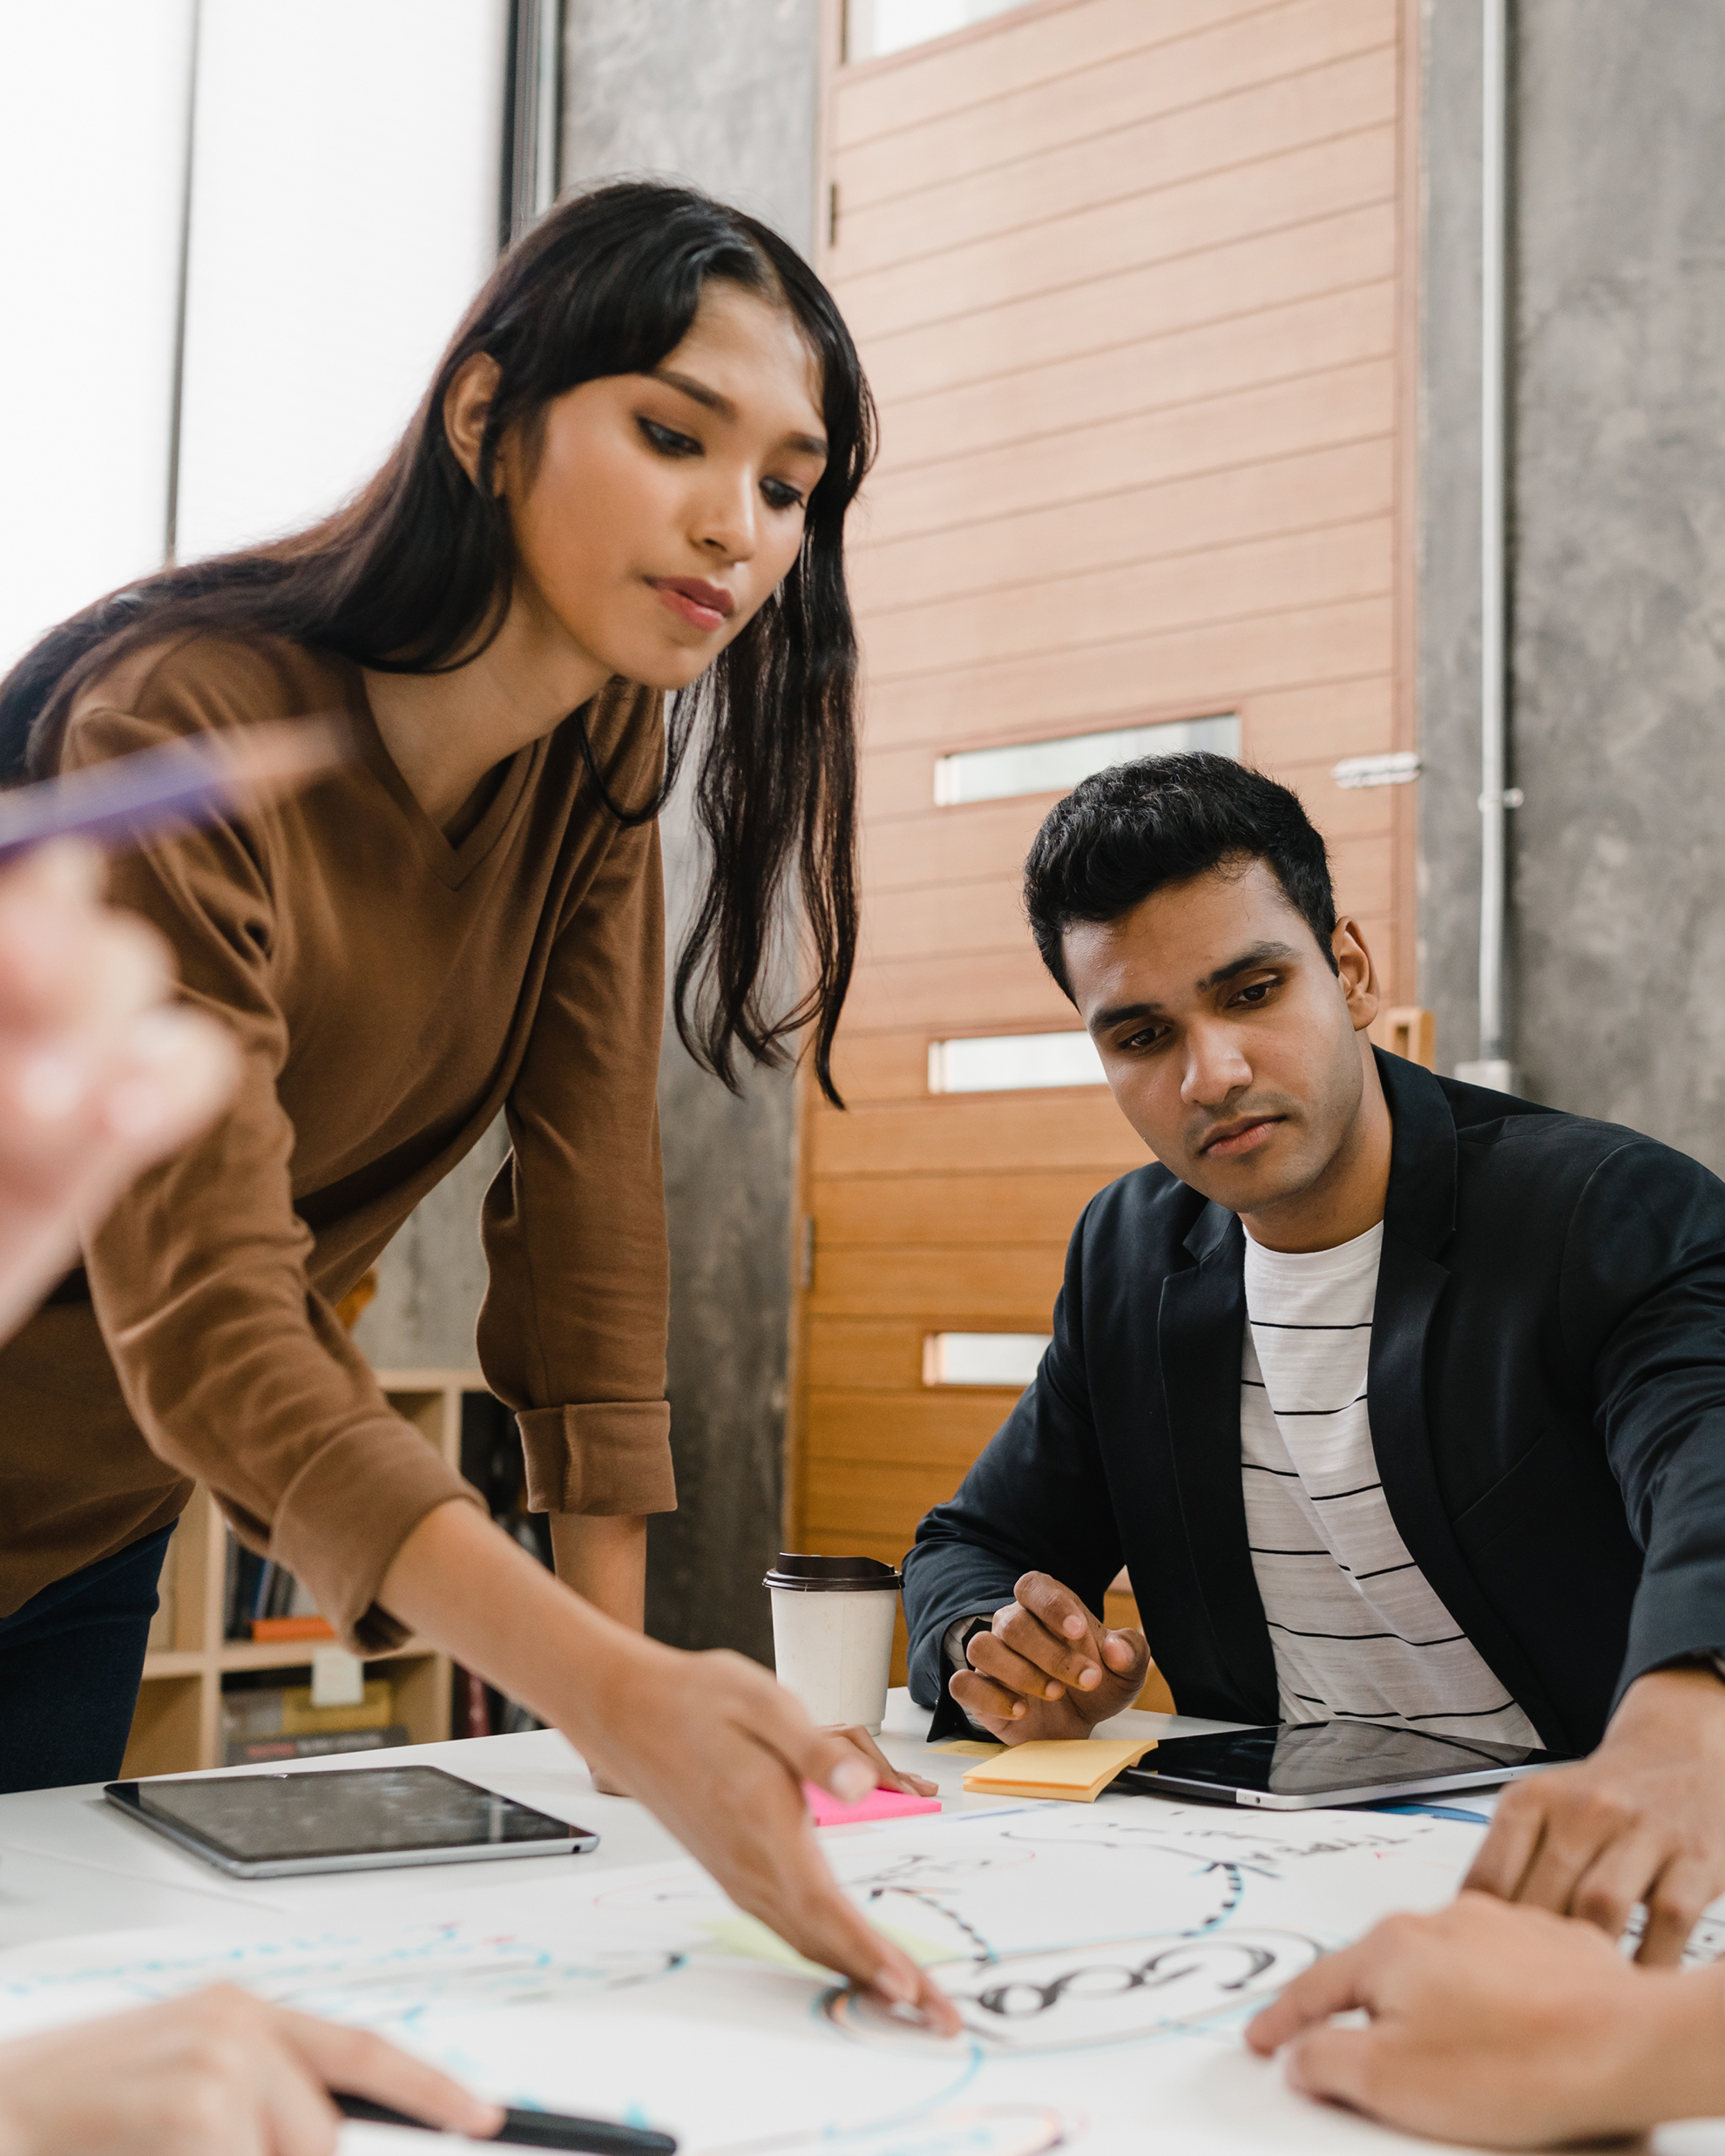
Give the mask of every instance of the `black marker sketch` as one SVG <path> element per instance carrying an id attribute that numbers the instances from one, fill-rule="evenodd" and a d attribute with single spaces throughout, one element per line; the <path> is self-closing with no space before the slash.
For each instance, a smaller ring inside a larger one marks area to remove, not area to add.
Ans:
<path id="1" fill-rule="evenodd" d="M 1004 1957 L 966 1977 L 948 1975 L 945 1986 L 965 2026 L 991 2056 L 1014 2056 L 1129 2044 L 1189 2031 L 1279 1989 L 1316 1958 L 1321 1947 L 1309 1936 L 1255 1928 L 1194 1938 L 1167 1935 L 1086 1947 Z M 844 1991 L 829 1996 L 825 2010 L 836 2028 L 860 2040 L 902 2048 L 913 2032 L 862 1995 Z"/>

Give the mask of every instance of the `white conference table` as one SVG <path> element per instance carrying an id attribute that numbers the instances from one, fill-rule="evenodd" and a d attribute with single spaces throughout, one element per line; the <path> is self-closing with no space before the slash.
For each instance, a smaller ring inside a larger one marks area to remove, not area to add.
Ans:
<path id="1" fill-rule="evenodd" d="M 288 1913 L 330 1889 L 331 1875 L 252 1882 L 231 1880 L 115 1810 L 96 1784 L 0 1796 L 0 1950 L 43 1939 L 217 1919 L 223 1905 L 237 1913 Z M 598 1794 L 584 1761 L 558 1733 L 543 1731 L 300 1761 L 288 1771 L 309 1773 L 385 1765 L 430 1764 L 595 1830 L 601 1837 L 598 1849 L 578 1860 L 585 1869 L 637 1864 L 682 1855 L 680 1846 L 637 1801 Z M 930 1715 L 902 1690 L 892 1693 L 880 1742 L 890 1759 L 938 1782 L 944 1808 L 989 1809 L 998 1801 L 967 1796 L 961 1787 L 967 1758 L 923 1747 Z M 570 1858 L 529 1857 L 437 1868 L 438 1891 L 495 1892 L 498 1886 L 566 1876 Z M 341 1874 L 341 1889 L 360 1916 L 369 1903 L 381 1912 L 398 1903 L 404 1880 L 429 1874 L 389 1869 Z M 1101 1727 L 1106 1734 L 1178 1735 L 1230 1727 L 1197 1719 L 1130 1712 Z"/>
<path id="2" fill-rule="evenodd" d="M 0 1796 L 0 1950 L 33 1943 L 168 1925 L 233 1926 L 234 1939 L 274 1930 L 336 1882 L 328 1875 L 257 1882 L 232 1881 L 121 1815 L 91 1785 Z M 588 1869 L 649 1863 L 683 1855 L 679 1844 L 635 1801 L 598 1794 L 583 1761 L 555 1731 L 538 1732 L 298 1762 L 290 1771 L 311 1773 L 415 1761 L 439 1766 L 490 1788 L 590 1827 L 602 1836 L 598 1850 L 575 1860 Z M 571 1858 L 526 1858 L 339 1876 L 344 1908 L 358 1921 L 370 1912 L 384 1921 L 434 1875 L 440 1901 L 567 1876 Z M 961 1783 L 969 1759 L 923 1744 L 930 1716 L 901 1691 L 891 1695 L 881 1743 L 889 1758 L 937 1781 L 945 1810 L 996 1808 L 998 1800 L 967 1796 Z M 1290 2098 L 1284 2123 L 1253 2138 L 1254 2156 L 1336 2146 L 1319 2115 Z M 1725 2122 L 1693 2122 L 1661 2129 L 1647 2145 L 1661 2156 L 1725 2156 Z M 1106 1734 L 1193 1734 L 1232 1725 L 1133 1712 L 1101 1727 Z M 1343 2142 L 1355 2123 L 1328 2114 L 1331 2131 Z M 410 2151 L 420 2137 L 384 2134 Z M 1241 2072 L 1255 2071 L 1242 2053 Z"/>

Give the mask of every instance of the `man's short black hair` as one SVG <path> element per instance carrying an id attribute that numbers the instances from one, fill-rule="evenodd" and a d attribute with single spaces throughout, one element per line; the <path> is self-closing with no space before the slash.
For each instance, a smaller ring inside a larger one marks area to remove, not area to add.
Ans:
<path id="1" fill-rule="evenodd" d="M 1326 847 L 1292 790 L 1220 754 L 1189 752 L 1152 757 L 1111 767 L 1087 779 L 1049 813 L 1025 862 L 1025 903 L 1038 949 L 1055 980 L 1071 999 L 1061 939 L 1071 926 L 1113 921 L 1163 886 L 1182 882 L 1229 862 L 1265 861 L 1336 971 L 1332 938 L 1336 919 Z"/>

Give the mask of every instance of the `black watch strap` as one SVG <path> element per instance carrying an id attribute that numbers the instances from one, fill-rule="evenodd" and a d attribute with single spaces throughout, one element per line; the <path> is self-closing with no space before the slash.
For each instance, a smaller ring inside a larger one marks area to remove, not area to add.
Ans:
<path id="1" fill-rule="evenodd" d="M 991 1618 L 978 1616 L 971 1619 L 958 1636 L 957 1649 L 961 1659 L 967 1660 L 967 1652 L 970 1642 L 978 1633 L 990 1632 L 991 1628 Z"/>

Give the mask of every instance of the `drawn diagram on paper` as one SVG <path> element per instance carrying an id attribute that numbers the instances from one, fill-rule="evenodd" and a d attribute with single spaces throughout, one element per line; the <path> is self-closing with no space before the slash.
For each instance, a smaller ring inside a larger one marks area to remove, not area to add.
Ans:
<path id="1" fill-rule="evenodd" d="M 1235 2014 L 1282 1987 L 1317 1957 L 1316 1943 L 1293 1934 L 1241 1930 L 1221 1936 L 1117 1941 L 1078 1949 L 1001 1957 L 954 1976 L 945 1986 L 968 2030 L 992 2051 L 1019 2056 L 1111 2045 L 1195 2028 L 1220 2011 Z M 863 2040 L 892 2045 L 904 2042 L 903 2024 L 853 1993 L 841 1991 L 829 2002 L 828 2012 L 837 2026 Z"/>
<path id="2" fill-rule="evenodd" d="M 942 2042 L 835 1985 L 735 1909 L 688 1861 L 582 1875 L 578 1860 L 550 1882 L 457 1896 L 423 1878 L 360 1899 L 375 1914 L 355 1922 L 349 1889 L 296 1893 L 297 1928 L 240 1939 L 184 1930 L 51 1943 L 0 1955 L 0 2032 L 228 1979 L 300 2008 L 387 2032 L 507 2099 L 646 2121 L 676 2132 L 692 2156 L 1028 2156 L 1082 2141 L 1087 2156 L 1140 2145 L 1147 2105 L 1199 2149 L 1214 2123 L 1218 2072 L 1259 2105 L 1291 2102 L 1240 2053 L 1240 2024 L 1292 1976 L 1393 1909 L 1438 1907 L 1451 1896 L 1479 1841 L 1476 1828 L 1429 1817 L 1308 1813 L 1285 1822 L 1131 1796 L 1084 1808 L 1030 1803 L 850 1828 L 822 1837 L 834 1872 L 870 1918 L 930 1969 L 959 2007 L 964 2036 Z"/>

